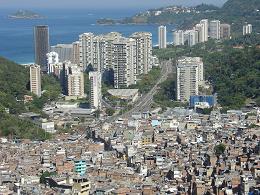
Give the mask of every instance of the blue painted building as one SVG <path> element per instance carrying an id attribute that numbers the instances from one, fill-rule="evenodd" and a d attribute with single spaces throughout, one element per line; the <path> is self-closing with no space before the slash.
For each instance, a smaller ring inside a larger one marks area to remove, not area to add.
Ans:
<path id="1" fill-rule="evenodd" d="M 86 173 L 86 169 L 87 165 L 86 166 L 86 161 L 81 159 L 78 159 L 74 161 L 75 172 L 81 176 L 85 174 Z"/>
<path id="2" fill-rule="evenodd" d="M 190 96 L 190 100 L 189 103 L 190 107 L 193 107 L 197 104 L 195 103 L 206 102 L 208 103 L 210 107 L 212 107 L 216 105 L 216 96 L 214 95 L 197 95 L 193 96 Z"/>

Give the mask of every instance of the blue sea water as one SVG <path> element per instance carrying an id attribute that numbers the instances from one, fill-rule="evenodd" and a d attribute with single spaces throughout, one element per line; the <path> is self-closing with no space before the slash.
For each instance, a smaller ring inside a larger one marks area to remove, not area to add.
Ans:
<path id="1" fill-rule="evenodd" d="M 33 34 L 33 27 L 36 25 L 45 24 L 49 25 L 50 31 L 50 38 L 51 46 L 60 43 L 71 43 L 77 40 L 80 34 L 86 32 L 92 32 L 95 34 L 102 34 L 114 31 L 121 32 L 124 36 L 128 36 L 134 32 L 141 31 L 147 31 L 152 33 L 153 37 L 153 45 L 158 44 L 158 36 L 157 31 L 158 25 L 97 25 L 95 20 L 102 18 L 111 18 L 116 19 L 118 18 L 129 17 L 141 11 L 137 9 L 135 10 L 37 10 L 37 12 L 47 17 L 44 19 L 33 20 L 9 19 L 7 15 L 16 11 L 17 10 L 0 10 L 0 55 L 19 63 L 29 63 L 34 61 Z M 171 30 L 173 30 L 175 26 L 171 25 L 167 27 L 167 41 L 172 42 L 172 35 Z"/>

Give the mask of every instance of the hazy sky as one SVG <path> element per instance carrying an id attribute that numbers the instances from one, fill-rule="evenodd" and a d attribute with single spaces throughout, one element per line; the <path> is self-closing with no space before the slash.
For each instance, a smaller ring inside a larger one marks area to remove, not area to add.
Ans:
<path id="1" fill-rule="evenodd" d="M 85 8 L 93 9 L 116 8 L 148 8 L 159 7 L 169 5 L 196 5 L 202 3 L 214 4 L 219 6 L 223 4 L 226 0 L 0 0 L 0 8 Z"/>

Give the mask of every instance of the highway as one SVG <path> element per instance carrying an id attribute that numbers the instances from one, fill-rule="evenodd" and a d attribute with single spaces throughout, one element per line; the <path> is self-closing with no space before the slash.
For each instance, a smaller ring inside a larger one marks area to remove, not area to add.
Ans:
<path id="1" fill-rule="evenodd" d="M 120 118 L 125 118 L 130 116 L 134 113 L 139 112 L 144 112 L 148 110 L 153 102 L 153 97 L 157 92 L 159 88 L 159 85 L 167 79 L 168 75 L 172 74 L 174 69 L 172 60 L 167 60 L 169 61 L 162 61 L 160 66 L 161 68 L 161 75 L 156 83 L 150 91 L 142 96 L 134 103 L 134 107 L 129 110 L 121 115 L 117 115 L 109 118 L 105 121 L 108 122 L 112 122 L 117 119 Z"/>

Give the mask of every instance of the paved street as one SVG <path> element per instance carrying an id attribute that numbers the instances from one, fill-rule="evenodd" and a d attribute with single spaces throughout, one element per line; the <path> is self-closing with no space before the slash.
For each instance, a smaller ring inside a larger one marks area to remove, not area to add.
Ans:
<path id="1" fill-rule="evenodd" d="M 168 75 L 172 74 L 174 69 L 172 60 L 167 60 L 169 61 L 163 61 L 161 62 L 161 66 L 162 70 L 161 71 L 162 73 L 156 84 L 154 86 L 147 94 L 143 94 L 143 96 L 138 99 L 136 103 L 135 101 L 134 107 L 132 108 L 128 111 L 121 115 L 114 116 L 107 119 L 106 122 L 111 122 L 119 118 L 123 118 L 131 116 L 133 113 L 138 112 L 142 112 L 147 111 L 150 107 L 153 101 L 153 96 L 157 93 L 159 85 L 167 79 Z"/>

